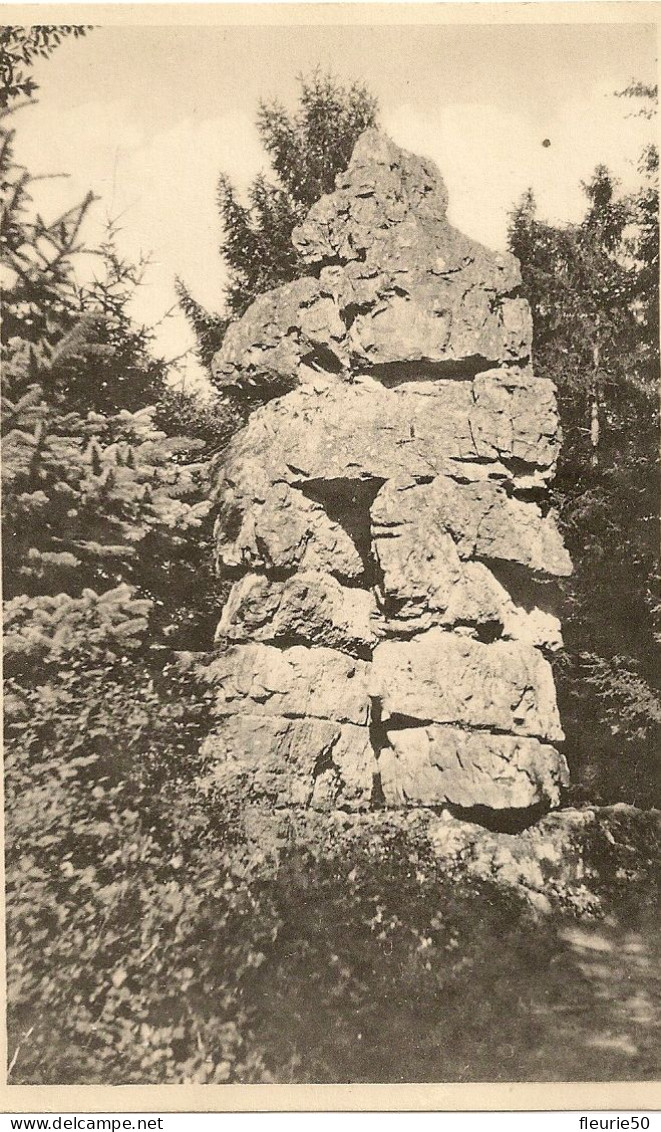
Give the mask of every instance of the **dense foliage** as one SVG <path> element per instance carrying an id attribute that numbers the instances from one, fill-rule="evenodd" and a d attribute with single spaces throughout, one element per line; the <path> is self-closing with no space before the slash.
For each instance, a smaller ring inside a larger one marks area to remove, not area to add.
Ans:
<path id="1" fill-rule="evenodd" d="M 362 84 L 356 83 L 346 88 L 331 76 L 316 71 L 308 78 L 301 78 L 298 110 L 292 116 L 278 101 L 260 103 L 257 119 L 258 133 L 271 162 L 273 180 L 259 174 L 248 189 L 248 205 L 242 203 L 228 178 L 221 174 L 217 199 L 224 231 L 221 253 L 230 273 L 226 293 L 227 316 L 222 317 L 207 313 L 179 280 L 178 287 L 182 306 L 196 334 L 200 359 L 207 366 L 221 343 L 229 320 L 242 314 L 258 294 L 306 273 L 291 242 L 292 231 L 321 196 L 334 190 L 336 175 L 347 168 L 357 138 L 367 128 L 377 123 L 378 103 Z"/>
<path id="2" fill-rule="evenodd" d="M 633 943 L 648 965 L 656 961 L 636 934 L 618 940 L 587 932 L 587 958 L 557 932 L 558 921 L 536 918 L 524 899 L 494 883 L 470 878 L 400 831 L 351 840 L 349 851 L 331 835 L 311 852 L 292 843 L 275 870 L 240 853 L 230 856 L 211 809 L 187 793 L 176 773 L 163 777 L 163 755 L 184 738 L 180 716 L 151 714 L 156 701 L 142 698 L 146 726 L 135 732 L 135 719 L 113 707 L 112 759 L 101 747 L 96 761 L 67 746 L 73 735 L 61 712 L 52 765 L 37 757 L 13 771 L 12 834 L 20 854 L 11 879 L 16 885 L 9 939 L 13 967 L 9 1028 L 16 1060 L 13 1079 L 31 1083 L 464 1081 L 491 1080 L 654 1079 L 659 1067 L 654 1027 L 638 1023 L 636 1057 L 623 1056 L 611 1028 L 632 1024 L 619 1017 L 603 972 L 610 962 L 630 998 L 637 985 L 627 947 Z M 35 736 L 45 721 L 44 705 L 28 728 Z M 34 839 L 34 802 L 40 802 L 39 837 Z M 144 760 L 158 775 L 135 775 Z M 605 1049 L 589 1039 L 603 1032 Z M 181 697 L 182 683 L 173 683 L 170 690 Z"/>
<path id="3" fill-rule="evenodd" d="M 33 1057 L 41 1080 L 112 1079 L 107 1060 L 133 1074 L 121 1060 L 122 1020 L 110 1005 L 112 1041 L 95 1045 L 99 994 L 94 978 L 112 981 L 111 956 L 129 955 L 143 929 L 151 930 L 145 901 L 166 921 L 178 846 L 196 832 L 195 804 L 185 791 L 200 765 L 200 745 L 208 717 L 208 690 L 180 650 L 209 648 L 223 595 L 212 569 L 208 455 L 227 439 L 227 415 L 170 389 L 166 364 L 154 356 L 150 331 L 133 323 L 127 309 L 141 270 L 118 257 L 111 232 L 102 248 L 87 249 L 81 232 L 93 197 L 48 222 L 33 208 L 31 175 L 15 163 L 13 114 L 4 116 L 1 141 L 3 302 L 2 363 L 4 645 L 9 1011 L 13 1079 L 28 1079 Z M 82 287 L 76 281 L 74 259 L 82 253 L 97 256 L 96 283 Z M 142 1040 L 130 1031 L 136 1058 Z M 70 1018 L 70 1029 L 61 1030 L 62 1011 Z"/>
<path id="4" fill-rule="evenodd" d="M 111 235 L 100 249 L 86 249 L 80 232 L 92 197 L 48 223 L 32 209 L 30 174 L 16 165 L 13 155 L 13 128 L 3 128 L 0 171 L 5 191 L 2 225 L 2 256 L 9 283 L 3 295 L 2 358 L 3 513 L 5 598 L 63 593 L 76 596 L 91 587 L 99 592 L 127 583 L 152 602 L 151 632 L 155 641 L 165 637 L 173 647 L 207 647 L 222 592 L 213 576 L 211 548 L 212 517 L 207 482 L 208 454 L 228 437 L 227 417 L 168 387 L 166 363 L 153 355 L 151 332 L 132 323 L 127 309 L 139 271 L 118 256 Z M 75 255 L 94 254 L 103 268 L 93 285 L 79 287 L 74 272 Z"/>
<path id="5" fill-rule="evenodd" d="M 660 801 L 661 694 L 659 652 L 661 637 L 658 519 L 659 511 L 659 320 L 658 154 L 652 145 L 641 155 L 639 191 L 623 197 L 606 168 L 600 165 L 584 188 L 588 206 L 581 223 L 559 228 L 540 221 L 530 192 L 512 215 L 509 244 L 522 263 L 525 294 L 533 307 L 535 372 L 556 382 L 564 438 L 554 493 L 576 572 L 566 588 L 567 605 L 563 619 L 566 650 L 557 669 L 562 712 L 574 771 L 594 800 L 625 800 L 644 805 Z"/>

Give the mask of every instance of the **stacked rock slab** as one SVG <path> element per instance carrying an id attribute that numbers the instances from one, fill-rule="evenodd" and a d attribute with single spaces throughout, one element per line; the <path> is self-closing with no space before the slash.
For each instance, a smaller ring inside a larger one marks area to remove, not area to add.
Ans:
<path id="1" fill-rule="evenodd" d="M 218 470 L 217 567 L 234 581 L 218 627 L 219 654 L 209 670 L 216 692 L 214 731 L 207 743 L 216 783 L 237 783 L 258 808 L 356 809 L 449 806 L 506 810 L 557 806 L 567 767 L 555 744 L 563 739 L 548 654 L 562 643 L 554 611 L 554 580 L 571 572 L 569 558 L 544 494 L 555 469 L 559 438 L 554 386 L 531 372 L 531 313 L 520 295 L 519 263 L 509 254 L 494 254 L 449 226 L 444 182 L 434 164 L 402 150 L 373 129 L 362 135 L 334 193 L 319 200 L 292 238 L 309 274 L 261 296 L 230 329 L 213 365 L 217 383 L 249 391 L 263 402 L 228 449 Z"/>

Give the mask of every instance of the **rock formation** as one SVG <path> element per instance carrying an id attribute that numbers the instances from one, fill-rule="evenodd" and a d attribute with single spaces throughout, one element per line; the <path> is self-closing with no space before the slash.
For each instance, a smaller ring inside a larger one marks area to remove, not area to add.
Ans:
<path id="1" fill-rule="evenodd" d="M 208 744 L 214 782 L 240 782 L 247 797 L 261 809 L 363 810 L 454 806 L 466 810 L 544 810 L 558 804 L 567 764 L 554 745 L 563 739 L 548 654 L 562 643 L 554 611 L 554 580 L 571 572 L 571 564 L 544 494 L 556 463 L 560 436 L 553 384 L 532 374 L 530 308 L 520 296 L 519 263 L 509 254 L 494 254 L 449 226 L 444 183 L 433 163 L 403 151 L 373 129 L 362 136 L 335 192 L 319 201 L 292 237 L 309 273 L 260 297 L 229 330 L 213 365 L 216 382 L 257 395 L 262 403 L 227 451 L 218 472 L 217 566 L 234 580 L 218 629 L 219 656 L 208 670 L 216 692 L 215 727 Z"/>

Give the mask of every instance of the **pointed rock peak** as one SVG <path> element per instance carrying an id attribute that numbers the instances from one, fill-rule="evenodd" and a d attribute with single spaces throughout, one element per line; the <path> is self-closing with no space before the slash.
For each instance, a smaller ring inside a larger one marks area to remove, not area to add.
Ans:
<path id="1" fill-rule="evenodd" d="M 446 228 L 448 196 L 442 176 L 434 163 L 399 147 L 385 133 L 370 128 L 358 138 L 348 169 L 336 178 L 336 192 L 322 198 L 313 206 L 306 219 L 293 233 L 293 242 L 305 262 L 312 264 L 323 262 L 345 262 L 364 259 L 368 248 L 394 237 L 393 228 Z"/>
<path id="2" fill-rule="evenodd" d="M 350 164 L 346 172 L 338 176 L 336 183 L 338 189 L 352 190 L 358 195 L 362 189 L 371 190 L 377 195 L 389 195 L 393 193 L 409 202 L 411 209 L 427 204 L 427 209 L 436 219 L 445 217 L 448 200 L 446 187 L 439 170 L 433 161 L 410 152 L 398 146 L 384 133 L 375 129 L 369 129 L 360 136 L 355 146 Z"/>

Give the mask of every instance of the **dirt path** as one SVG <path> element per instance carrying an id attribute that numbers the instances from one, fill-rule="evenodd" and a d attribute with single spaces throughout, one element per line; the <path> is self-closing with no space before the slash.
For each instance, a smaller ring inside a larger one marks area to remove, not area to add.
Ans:
<path id="1" fill-rule="evenodd" d="M 567 1075 L 565 1079 L 582 1080 L 657 1080 L 661 1078 L 661 942 L 658 921 L 633 929 L 612 920 L 593 926 L 573 926 L 562 929 L 559 934 L 585 980 L 585 997 L 580 1000 L 557 1001 L 542 1010 L 554 1016 L 554 1057 L 549 1048 L 537 1051 L 541 1061 L 554 1066 L 553 1077 L 558 1080 L 557 1069 L 565 1067 Z"/>

